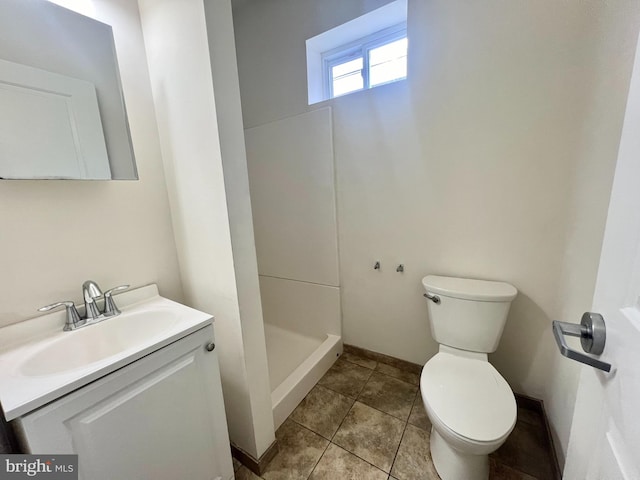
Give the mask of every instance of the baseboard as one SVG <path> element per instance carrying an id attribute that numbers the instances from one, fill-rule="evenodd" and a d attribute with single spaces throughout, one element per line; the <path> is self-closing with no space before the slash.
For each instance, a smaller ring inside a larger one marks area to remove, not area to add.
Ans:
<path id="1" fill-rule="evenodd" d="M 351 345 L 345 344 L 343 346 L 343 351 L 347 353 L 351 353 L 395 367 L 418 375 L 420 374 L 423 366 L 418 364 L 403 360 L 394 357 Z"/>
<path id="2" fill-rule="evenodd" d="M 551 434 L 551 430 L 544 406 L 544 401 L 518 393 L 514 393 L 517 405 L 521 408 L 531 410 L 541 414 L 544 424 L 547 440 L 547 447 L 552 459 L 554 474 L 554 480 L 561 480 L 562 475 L 554 446 L 553 438 Z"/>
<path id="3" fill-rule="evenodd" d="M 259 476 L 265 471 L 266 467 L 279 451 L 277 438 L 267 449 L 263 455 L 257 460 L 251 455 L 233 444 L 231 444 L 231 448 L 232 456 L 254 473 Z"/>
<path id="4" fill-rule="evenodd" d="M 516 400 L 517 405 L 522 408 L 534 411 L 541 414 L 544 414 L 544 409 L 542 400 L 537 399 L 523 394 L 514 393 Z"/>

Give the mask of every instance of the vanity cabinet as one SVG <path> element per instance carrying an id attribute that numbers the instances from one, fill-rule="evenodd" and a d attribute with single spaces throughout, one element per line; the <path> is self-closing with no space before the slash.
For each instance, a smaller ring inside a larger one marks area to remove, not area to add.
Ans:
<path id="1" fill-rule="evenodd" d="M 234 477 L 220 380 L 217 352 L 213 348 L 213 326 L 209 325 L 53 402 L 15 420 L 16 426 L 24 448 L 30 453 L 53 454 L 78 453 L 80 478 L 86 480 L 179 480 L 227 480 Z"/>

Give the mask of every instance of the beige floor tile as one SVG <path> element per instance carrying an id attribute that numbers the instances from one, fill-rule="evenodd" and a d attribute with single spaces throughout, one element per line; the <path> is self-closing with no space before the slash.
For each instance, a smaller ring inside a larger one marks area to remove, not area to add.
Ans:
<path id="1" fill-rule="evenodd" d="M 393 366 L 382 363 L 378 363 L 375 370 L 390 376 L 391 376 L 411 384 L 415 385 L 419 385 L 419 380 L 420 376 L 417 374 L 402 370 Z"/>
<path id="2" fill-rule="evenodd" d="M 431 423 L 427 415 L 422 398 L 420 391 L 419 390 L 414 402 L 408 422 L 413 425 L 420 428 L 430 431 L 431 427 Z"/>
<path id="3" fill-rule="evenodd" d="M 241 466 L 235 473 L 235 480 L 261 480 L 259 476 L 256 475 L 246 467 L 245 466 Z"/>
<path id="4" fill-rule="evenodd" d="M 291 420 L 286 420 L 276 433 L 279 451 L 274 458 L 267 466 L 266 470 L 261 477 L 266 480 L 302 480 L 307 479 L 329 443 L 327 440 Z"/>
<path id="5" fill-rule="evenodd" d="M 349 362 L 340 358 L 320 380 L 317 384 L 352 398 L 356 398 L 371 375 L 372 370 Z"/>
<path id="6" fill-rule="evenodd" d="M 363 460 L 334 444 L 330 444 L 323 456 L 311 475 L 310 480 L 387 480 L 387 473 L 371 465 Z"/>
<path id="7" fill-rule="evenodd" d="M 430 436 L 429 432 L 409 424 L 405 431 L 392 468 L 391 474 L 399 480 L 438 480 L 439 478 L 432 461 L 429 446 Z"/>
<path id="8" fill-rule="evenodd" d="M 390 415 L 383 413 L 360 402 L 356 402 L 351 409 L 333 439 L 334 443 L 388 473 L 390 469 L 401 438 L 405 423 Z"/>
<path id="9" fill-rule="evenodd" d="M 242 465 L 243 464 L 234 457 L 232 457 L 233 467 L 234 471 L 237 471 Z"/>
<path id="10" fill-rule="evenodd" d="M 358 401 L 396 417 L 404 421 L 408 419 L 410 413 L 415 399 L 418 387 L 400 380 L 374 371 L 362 391 L 358 397 Z"/>
<path id="11" fill-rule="evenodd" d="M 355 353 L 348 352 L 344 352 L 342 356 L 343 359 L 350 362 L 366 368 L 372 369 L 376 368 L 378 362 L 374 360 L 364 357 Z"/>
<path id="12" fill-rule="evenodd" d="M 298 406 L 290 416 L 291 419 L 330 440 L 336 432 L 338 428 L 354 402 L 354 399 L 345 396 L 321 386 L 316 385 Z"/>

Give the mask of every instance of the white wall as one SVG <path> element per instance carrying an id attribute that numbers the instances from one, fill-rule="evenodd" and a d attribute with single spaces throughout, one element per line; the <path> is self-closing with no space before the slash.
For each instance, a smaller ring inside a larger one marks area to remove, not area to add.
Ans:
<path id="1" fill-rule="evenodd" d="M 92 10 L 96 19 L 112 25 L 140 181 L 0 181 L 0 216 L 2 223 L 0 240 L 0 326 L 4 326 L 39 315 L 36 309 L 45 304 L 67 299 L 82 303 L 81 286 L 84 280 L 93 279 L 104 288 L 126 283 L 136 286 L 157 283 L 163 296 L 182 302 L 183 296 L 169 211 L 169 207 L 144 49 L 136 5 L 126 0 L 93 0 Z"/>
<path id="2" fill-rule="evenodd" d="M 204 4 L 211 66 L 223 167 L 234 266 L 244 347 L 244 354 L 256 447 L 256 451 L 249 451 L 258 459 L 265 452 L 275 439 L 274 424 L 272 414 L 271 393 L 267 361 L 264 326 L 261 304 L 255 242 L 253 228 L 246 155 L 245 148 L 231 4 L 230 0 L 205 0 Z"/>
<path id="3" fill-rule="evenodd" d="M 498 279 L 513 283 L 519 290 L 500 347 L 491 359 L 516 391 L 544 399 L 562 462 L 568 439 L 578 367 L 558 354 L 550 331 L 550 319 L 576 320 L 590 306 L 632 58 L 629 47 L 635 40 L 640 17 L 639 4 L 623 0 L 611 2 L 583 1 L 414 1 L 409 0 L 409 80 L 325 102 L 333 107 L 344 342 L 423 364 L 437 349 L 430 336 L 420 280 L 427 273 Z M 304 40 L 385 3 L 381 1 L 302 0 L 297 1 L 243 1 L 234 11 L 234 16 L 245 129 L 308 111 Z M 405 263 L 406 273 L 396 274 L 396 264 Z M 372 264 L 381 259 L 382 272 L 374 272 Z"/>
<path id="4" fill-rule="evenodd" d="M 211 3 L 200 0 L 139 0 L 141 15 L 171 205 L 171 210 L 187 304 L 211 313 L 216 317 L 215 326 L 227 416 L 231 441 L 257 459 L 275 439 L 273 424 L 254 246 L 237 82 L 222 75 L 221 68 L 228 74 L 235 69 L 231 7 L 228 1 Z M 219 40 L 210 49 L 208 43 L 211 34 Z"/>

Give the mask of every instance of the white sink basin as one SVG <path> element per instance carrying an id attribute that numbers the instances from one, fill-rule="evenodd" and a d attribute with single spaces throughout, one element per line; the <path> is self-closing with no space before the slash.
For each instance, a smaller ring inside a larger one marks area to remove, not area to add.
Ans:
<path id="1" fill-rule="evenodd" d="M 55 312 L 26 321 L 0 328 L 0 404 L 7 420 L 12 420 L 117 370 L 212 323 L 212 316 L 159 296 L 157 286 L 149 285 L 117 295 L 117 305 L 122 311 L 121 315 L 69 332 L 63 330 L 65 311 Z"/>
<path id="2" fill-rule="evenodd" d="M 135 347 L 142 342 L 155 337 L 174 326 L 178 321 L 177 314 L 169 309 L 156 309 L 127 313 L 111 318 L 106 319 L 101 322 L 65 334 L 55 341 L 44 348 L 35 352 L 25 360 L 19 368 L 20 374 L 28 376 L 39 376 L 53 374 L 86 366 Z"/>

